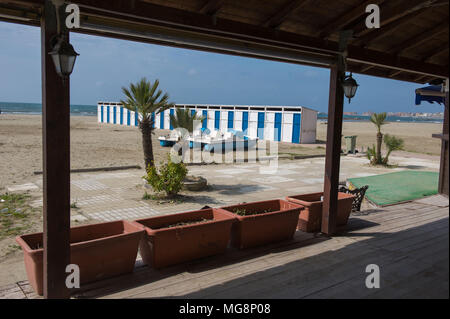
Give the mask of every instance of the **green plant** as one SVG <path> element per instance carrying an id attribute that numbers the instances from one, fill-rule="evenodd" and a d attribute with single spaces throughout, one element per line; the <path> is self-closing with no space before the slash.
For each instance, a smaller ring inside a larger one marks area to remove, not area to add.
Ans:
<path id="1" fill-rule="evenodd" d="M 148 200 L 153 199 L 153 196 L 149 194 L 148 194 L 146 191 L 142 197 L 142 200 Z"/>
<path id="2" fill-rule="evenodd" d="M 183 163 L 177 163 L 173 162 L 169 156 L 167 164 L 162 164 L 158 169 L 153 165 L 149 165 L 147 170 L 147 174 L 144 178 L 151 186 L 155 192 L 165 192 L 167 196 L 173 196 L 179 193 L 183 186 L 183 181 L 186 176 L 188 171 L 186 167 Z"/>
<path id="3" fill-rule="evenodd" d="M 202 121 L 206 118 L 199 116 L 195 113 L 190 113 L 192 112 L 188 109 L 176 108 L 175 114 L 170 114 L 170 121 L 171 125 L 175 128 L 182 128 L 186 129 L 189 133 L 193 133 L 193 129 L 194 121 Z"/>
<path id="4" fill-rule="evenodd" d="M 78 205 L 77 207 L 77 202 L 75 201 L 71 203 L 70 208 L 75 209 L 79 209 Z"/>
<path id="5" fill-rule="evenodd" d="M 382 164 L 381 147 L 382 145 L 383 135 L 381 132 L 381 126 L 385 125 L 386 123 L 386 119 L 387 115 L 386 112 L 382 112 L 384 113 L 375 113 L 371 115 L 370 121 L 376 126 L 377 130 L 377 137 L 376 135 L 377 140 L 376 149 L 375 164 Z"/>
<path id="6" fill-rule="evenodd" d="M 404 140 L 388 134 L 387 133 L 384 137 L 384 142 L 387 149 L 387 153 L 383 160 L 383 164 L 387 165 L 389 157 L 393 150 L 394 151 L 399 150 L 403 150 L 404 148 Z"/>
<path id="7" fill-rule="evenodd" d="M 31 196 L 27 194 L 9 194 L 8 193 L 0 195 L 0 239 L 18 235 L 28 230 L 33 224 L 32 218 L 37 217 L 38 211 L 29 206 L 28 201 L 30 200 Z"/>
<path id="8" fill-rule="evenodd" d="M 238 209 L 234 209 L 233 212 L 234 213 L 240 216 L 248 216 L 262 214 L 271 212 L 274 211 L 270 209 L 260 210 L 262 211 L 253 210 L 247 211 L 246 209 L 236 208 Z"/>
<path id="9" fill-rule="evenodd" d="M 367 150 L 367 158 L 369 159 L 370 163 L 370 164 L 375 165 L 376 163 L 376 156 L 377 158 L 376 152 L 376 148 L 374 144 L 372 147 L 368 147 Z"/>
<path id="10" fill-rule="evenodd" d="M 126 97 L 125 101 L 121 101 L 122 105 L 129 110 L 135 112 L 140 115 L 138 121 L 142 136 L 145 165 L 146 167 L 154 165 L 154 158 L 151 137 L 154 127 L 154 119 L 156 114 L 160 113 L 169 108 L 174 106 L 174 104 L 168 102 L 170 96 L 166 93 L 163 94 L 162 90 L 158 89 L 159 84 L 159 80 L 155 80 L 153 84 L 145 78 L 143 78 L 136 84 L 131 83 L 129 88 L 122 87 L 122 90 Z"/>

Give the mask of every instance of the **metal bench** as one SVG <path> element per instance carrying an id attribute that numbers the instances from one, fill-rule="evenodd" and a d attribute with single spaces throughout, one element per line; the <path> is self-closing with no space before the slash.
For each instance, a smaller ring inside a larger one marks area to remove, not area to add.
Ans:
<path id="1" fill-rule="evenodd" d="M 342 192 L 354 195 L 355 197 L 352 204 L 352 212 L 358 212 L 360 211 L 362 202 L 364 198 L 366 192 L 369 186 L 365 184 L 365 186 L 351 190 L 347 187 L 343 186 L 339 188 L 339 191 Z"/>

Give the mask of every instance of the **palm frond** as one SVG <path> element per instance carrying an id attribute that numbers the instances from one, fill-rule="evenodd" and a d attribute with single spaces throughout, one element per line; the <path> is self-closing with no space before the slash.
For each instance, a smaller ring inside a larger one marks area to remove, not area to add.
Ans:
<path id="1" fill-rule="evenodd" d="M 122 105 L 129 110 L 139 113 L 141 116 L 142 120 L 149 120 L 152 113 L 157 114 L 173 106 L 173 103 L 169 103 L 169 95 L 161 90 L 158 90 L 159 80 L 157 79 L 152 83 L 144 77 L 139 82 L 130 84 L 128 88 L 122 86 L 122 91 L 125 96 L 125 100 L 121 100 Z"/>
<path id="2" fill-rule="evenodd" d="M 175 128 L 183 128 L 192 133 L 193 131 L 194 121 L 202 121 L 206 118 L 199 116 L 195 113 L 191 115 L 191 110 L 188 109 L 176 108 L 175 113 L 170 115 L 170 121 L 171 125 Z"/>

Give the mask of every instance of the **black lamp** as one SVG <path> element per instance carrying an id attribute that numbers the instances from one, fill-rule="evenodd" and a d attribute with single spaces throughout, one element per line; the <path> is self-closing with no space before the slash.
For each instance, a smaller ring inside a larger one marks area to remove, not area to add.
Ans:
<path id="1" fill-rule="evenodd" d="M 349 104 L 351 100 L 355 95 L 358 87 L 359 86 L 355 79 L 352 77 L 352 73 L 349 74 L 351 75 L 347 75 L 344 79 L 342 84 L 344 91 L 345 96 L 349 99 Z"/>
<path id="2" fill-rule="evenodd" d="M 72 45 L 68 42 L 64 36 L 57 36 L 54 40 L 53 50 L 49 53 L 52 57 L 58 75 L 65 79 L 69 77 L 73 70 L 77 56 L 79 55 L 74 49 Z"/>

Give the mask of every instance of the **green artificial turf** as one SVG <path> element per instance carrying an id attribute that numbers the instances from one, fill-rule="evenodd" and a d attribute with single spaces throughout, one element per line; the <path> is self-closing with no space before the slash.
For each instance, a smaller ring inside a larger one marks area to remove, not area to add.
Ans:
<path id="1" fill-rule="evenodd" d="M 359 188 L 365 185 L 369 185 L 366 196 L 370 201 L 379 206 L 391 205 L 397 203 L 418 199 L 437 194 L 438 190 L 438 182 L 439 178 L 438 173 L 434 172 L 416 171 L 403 171 L 399 172 L 349 179 L 349 182 L 354 186 Z"/>

